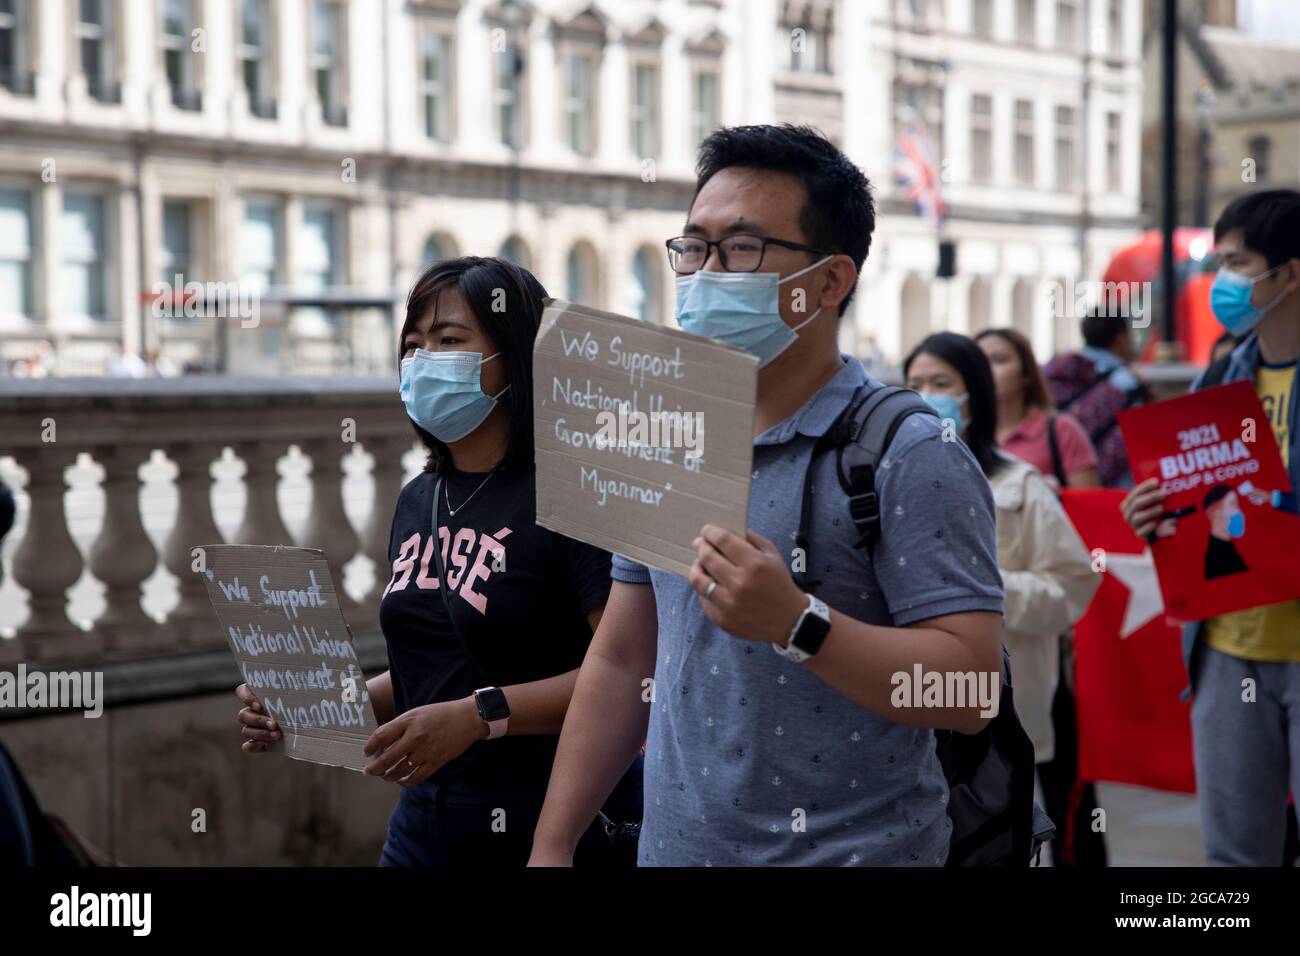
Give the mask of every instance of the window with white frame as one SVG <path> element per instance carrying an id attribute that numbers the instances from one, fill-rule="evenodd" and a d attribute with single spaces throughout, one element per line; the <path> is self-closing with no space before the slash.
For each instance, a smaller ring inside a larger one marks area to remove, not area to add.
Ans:
<path id="1" fill-rule="evenodd" d="M 0 0 L 0 86 L 16 94 L 29 95 L 33 94 L 33 81 L 30 64 L 31 38 L 31 11 L 30 0 Z"/>
<path id="2" fill-rule="evenodd" d="M 971 7 L 971 29 L 973 34 L 978 37 L 985 38 L 991 37 L 993 33 L 993 7 L 992 0 L 972 0 Z"/>
<path id="3" fill-rule="evenodd" d="M 659 70 L 656 65 L 644 62 L 633 65 L 631 117 L 631 145 L 636 156 L 643 159 L 657 156 L 659 145 Z"/>
<path id="4" fill-rule="evenodd" d="M 316 94 L 321 107 L 323 121 L 328 125 L 343 126 L 347 121 L 343 93 L 343 80 L 342 76 L 344 51 L 343 8 L 340 0 L 315 0 L 312 31 L 312 49 L 311 62 Z"/>
<path id="5" fill-rule="evenodd" d="M 1034 105 L 1032 101 L 1017 99 L 1014 105 L 1014 141 L 1013 146 L 1014 178 L 1017 183 L 1023 185 L 1033 185 L 1035 178 L 1034 147 Z"/>
<path id="6" fill-rule="evenodd" d="M 108 0 L 79 0 L 77 10 L 78 16 L 74 28 L 81 69 L 86 81 L 88 94 L 95 99 L 108 102 L 120 102 L 120 93 L 116 81 L 113 14 L 116 4 Z"/>
<path id="7" fill-rule="evenodd" d="M 1077 0 L 1058 0 L 1056 7 L 1055 44 L 1057 48 L 1072 52 L 1078 49 L 1079 15 Z"/>
<path id="8" fill-rule="evenodd" d="M 1248 142 L 1248 156 L 1254 160 L 1254 169 L 1257 182 L 1265 182 L 1271 177 L 1271 163 L 1272 141 L 1270 137 L 1263 135 L 1258 135 L 1250 138 Z"/>
<path id="9" fill-rule="evenodd" d="M 244 219 L 240 231 L 240 281 L 248 287 L 247 291 L 252 295 L 260 295 L 280 283 L 279 264 L 281 260 L 281 218 L 278 204 L 271 200 L 254 199 L 245 201 Z"/>
<path id="10" fill-rule="evenodd" d="M 719 126 L 719 73 L 713 69 L 696 69 L 693 75 L 692 119 L 694 143 L 698 144 Z"/>
<path id="11" fill-rule="evenodd" d="M 93 192 L 65 191 L 63 198 L 63 208 L 60 229 L 62 252 L 62 310 L 69 315 L 99 319 L 105 318 L 107 313 L 105 226 L 105 203 L 102 195 Z"/>
<path id="12" fill-rule="evenodd" d="M 790 72 L 807 73 L 831 73 L 830 49 L 832 37 L 832 25 L 829 9 L 819 9 L 811 12 L 786 4 L 777 27 L 777 64 Z"/>
<path id="13" fill-rule="evenodd" d="M 993 114 L 992 97 L 985 94 L 974 94 L 971 99 L 970 113 L 971 157 L 971 180 L 976 183 L 985 184 L 991 182 L 993 170 Z"/>
<path id="14" fill-rule="evenodd" d="M 276 118 L 276 103 L 272 88 L 273 39 L 270 0 L 240 0 L 239 38 L 236 50 L 243 84 L 248 100 L 250 113 L 265 118 Z"/>
<path id="15" fill-rule="evenodd" d="M 1076 184 L 1076 143 L 1077 135 L 1075 110 L 1068 106 L 1056 106 L 1055 111 L 1055 181 L 1058 191 L 1067 192 L 1073 190 Z"/>
<path id="16" fill-rule="evenodd" d="M 571 51 L 565 55 L 565 95 L 564 104 L 566 127 L 566 139 L 570 149 L 582 155 L 590 155 L 595 147 L 593 128 L 595 110 L 594 91 L 595 57 L 593 53 Z"/>
<path id="17" fill-rule="evenodd" d="M 159 258 L 159 278 L 163 283 L 179 285 L 175 291 L 179 293 L 186 282 L 198 277 L 192 275 L 193 263 L 193 240 L 194 216 L 192 203 L 180 200 L 164 200 L 162 210 L 162 247 Z"/>
<path id="18" fill-rule="evenodd" d="M 436 142 L 447 142 L 450 137 L 450 80 L 451 74 L 450 59 L 451 37 L 444 31 L 427 26 L 421 29 L 419 36 L 419 80 L 418 93 L 425 137 Z"/>
<path id="19" fill-rule="evenodd" d="M 1112 55 L 1117 56 L 1122 54 L 1124 48 L 1123 39 L 1123 10 L 1121 0 L 1108 0 L 1107 11 L 1107 28 L 1108 52 Z"/>
<path id="20" fill-rule="evenodd" d="M 500 143 L 514 149 L 523 148 L 522 111 L 523 57 L 517 41 L 511 37 L 494 56 L 494 97 L 496 132 Z"/>
<path id="21" fill-rule="evenodd" d="M 160 39 L 164 69 L 174 105 L 181 109 L 198 110 L 201 104 L 196 85 L 195 55 L 191 47 L 191 34 L 196 21 L 193 0 L 163 0 Z"/>
<path id="22" fill-rule="evenodd" d="M 0 186 L 0 317 L 28 317 L 33 314 L 32 289 L 33 249 L 32 194 L 29 190 Z"/>
<path id="23" fill-rule="evenodd" d="M 1022 43 L 1033 44 L 1035 40 L 1036 30 L 1036 8 L 1037 0 L 1016 0 L 1016 39 Z"/>
<path id="24" fill-rule="evenodd" d="M 325 292 L 338 284 L 338 262 L 339 258 L 337 213 L 333 206 L 322 204 L 310 204 L 303 207 L 302 228 L 298 243 L 297 287 L 304 292 Z M 298 319 L 310 330 L 325 331 L 333 318 L 320 308 L 300 308 L 297 312 Z"/>
<path id="25" fill-rule="evenodd" d="M 1122 191 L 1121 140 L 1121 113 L 1109 110 L 1106 114 L 1106 178 L 1108 192 L 1117 193 Z"/>

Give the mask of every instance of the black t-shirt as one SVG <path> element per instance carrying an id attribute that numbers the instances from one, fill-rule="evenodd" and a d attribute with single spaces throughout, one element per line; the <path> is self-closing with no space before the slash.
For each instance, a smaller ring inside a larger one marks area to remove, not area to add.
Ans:
<path id="1" fill-rule="evenodd" d="M 432 497 L 438 476 L 424 471 L 403 488 L 396 507 L 389 548 L 391 574 L 380 605 L 380 624 L 386 639 L 396 714 L 427 704 L 464 698 L 478 688 L 530 682 L 558 675 L 580 666 L 592 633 L 585 614 L 607 602 L 610 586 L 610 553 L 542 528 L 535 523 L 535 471 L 529 466 L 503 466 L 484 483 L 487 473 L 464 473 L 449 469 L 438 502 L 439 538 L 455 622 L 469 649 L 468 657 L 448 623 L 432 552 Z M 453 789 L 536 796 L 545 792 L 558 738 L 551 735 L 514 735 L 476 743 L 430 778 Z M 449 515 L 447 495 L 458 514 Z"/>

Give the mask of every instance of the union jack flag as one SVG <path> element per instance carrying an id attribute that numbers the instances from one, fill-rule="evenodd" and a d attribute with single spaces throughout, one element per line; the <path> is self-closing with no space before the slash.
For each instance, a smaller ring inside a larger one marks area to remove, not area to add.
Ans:
<path id="1" fill-rule="evenodd" d="M 908 198 L 915 204 L 919 214 L 937 230 L 943 223 L 946 213 L 946 208 L 942 197 L 939 174 L 934 161 L 929 135 L 923 126 L 911 125 L 897 137 L 895 149 L 896 176 L 900 185 L 906 187 Z"/>

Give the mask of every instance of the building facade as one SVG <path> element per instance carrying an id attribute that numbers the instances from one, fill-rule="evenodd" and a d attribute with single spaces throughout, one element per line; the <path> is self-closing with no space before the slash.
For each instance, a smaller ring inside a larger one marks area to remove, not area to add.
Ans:
<path id="1" fill-rule="evenodd" d="M 680 231 L 692 193 L 695 147 L 717 125 L 771 121 L 812 122 L 845 148 L 875 183 L 881 216 L 859 294 L 841 329 L 845 349 L 863 352 L 870 336 L 893 358 L 935 328 L 1023 327 L 1043 354 L 1075 340 L 1076 313 L 1060 307 L 1133 235 L 1138 212 L 1141 8 L 1115 0 L 108 0 L 11 0 L 0 7 L 0 350 L 11 361 L 50 341 L 59 374 L 98 374 L 119 352 L 163 354 L 175 363 L 253 373 L 393 370 L 402 296 L 425 263 L 452 254 L 505 254 L 532 268 L 551 293 L 658 322 L 672 322 L 674 288 L 662 242 Z M 929 131 L 948 215 L 941 228 L 922 218 L 893 174 L 899 136 L 918 127 Z M 954 244 L 954 277 L 935 279 L 943 242 Z"/>

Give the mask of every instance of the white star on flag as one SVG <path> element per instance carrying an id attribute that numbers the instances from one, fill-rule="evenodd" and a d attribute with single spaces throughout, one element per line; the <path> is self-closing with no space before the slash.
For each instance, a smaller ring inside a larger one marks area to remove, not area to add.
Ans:
<path id="1" fill-rule="evenodd" d="M 1107 573 L 1114 574 L 1130 593 L 1119 637 L 1125 639 L 1164 612 L 1163 600 L 1151 551 L 1149 547 L 1140 554 L 1107 554 L 1105 568 Z"/>

